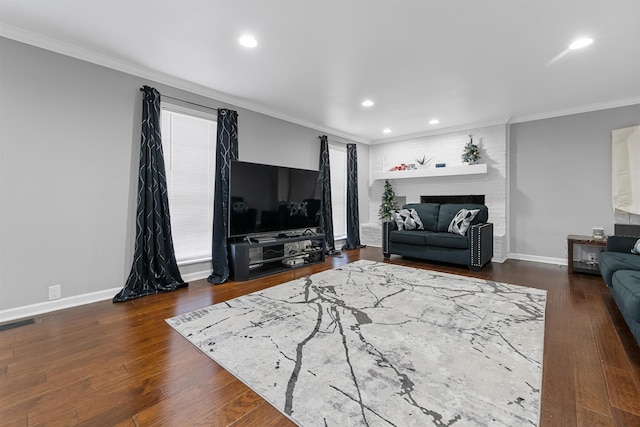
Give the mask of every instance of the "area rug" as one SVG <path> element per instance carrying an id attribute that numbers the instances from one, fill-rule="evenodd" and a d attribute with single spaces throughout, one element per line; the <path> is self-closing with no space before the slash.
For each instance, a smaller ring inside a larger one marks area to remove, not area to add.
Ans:
<path id="1" fill-rule="evenodd" d="M 362 260 L 172 318 L 166 321 L 181 334 L 300 426 L 537 426 L 539 421 L 546 292 L 542 290 L 377 262 Z"/>

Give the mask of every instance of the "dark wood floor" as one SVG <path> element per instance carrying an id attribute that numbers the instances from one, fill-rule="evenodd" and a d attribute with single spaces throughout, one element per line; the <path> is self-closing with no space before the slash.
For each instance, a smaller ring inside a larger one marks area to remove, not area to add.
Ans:
<path id="1" fill-rule="evenodd" d="M 378 248 L 367 249 L 344 252 L 341 257 L 329 257 L 325 263 L 290 271 L 250 282 L 210 286 L 205 280 L 193 282 L 187 289 L 116 304 L 106 301 L 38 316 L 33 324 L 0 332 L 0 426 L 76 425 L 105 426 L 177 426 L 200 425 L 223 426 L 289 426 L 294 424 L 170 328 L 164 319 L 358 259 L 383 260 Z M 587 275 L 568 275 L 565 267 L 510 260 L 502 264 L 495 263 L 476 274 L 463 268 L 448 267 L 392 258 L 393 263 L 479 277 L 548 290 L 542 396 L 541 426 L 640 426 L 640 350 L 626 326 L 601 278 Z"/>

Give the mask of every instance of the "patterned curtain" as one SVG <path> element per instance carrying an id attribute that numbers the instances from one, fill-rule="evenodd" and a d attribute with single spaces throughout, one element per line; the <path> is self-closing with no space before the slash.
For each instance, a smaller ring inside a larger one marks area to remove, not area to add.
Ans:
<path id="1" fill-rule="evenodd" d="M 356 144 L 347 144 L 347 236 L 346 243 L 341 249 L 347 250 L 366 247 L 360 243 L 359 229 L 358 187 L 357 154 Z"/>
<path id="2" fill-rule="evenodd" d="M 322 202 L 321 211 L 322 215 L 321 220 L 323 230 L 325 234 L 325 251 L 327 255 L 337 255 L 341 253 L 335 249 L 332 213 L 331 190 L 330 165 L 328 139 L 326 135 L 319 136 L 321 140 L 320 157 L 320 163 L 319 168 L 322 181 Z"/>
<path id="3" fill-rule="evenodd" d="M 155 89 L 145 85 L 141 90 L 143 94 L 143 109 L 137 203 L 136 232 L 133 264 L 124 288 L 113 298 L 113 302 L 121 302 L 151 294 L 172 291 L 189 285 L 182 280 L 176 261 L 172 238 L 165 172 L 160 129 L 160 93 Z"/>
<path id="4" fill-rule="evenodd" d="M 229 266 L 227 240 L 228 216 L 229 190 L 230 165 L 232 160 L 238 160 L 238 142 L 237 119 L 238 115 L 236 111 L 225 109 L 218 109 L 216 159 L 216 169 L 214 199 L 214 209 L 212 243 L 212 273 L 208 278 L 209 282 L 215 284 L 225 283 L 229 276 Z"/>

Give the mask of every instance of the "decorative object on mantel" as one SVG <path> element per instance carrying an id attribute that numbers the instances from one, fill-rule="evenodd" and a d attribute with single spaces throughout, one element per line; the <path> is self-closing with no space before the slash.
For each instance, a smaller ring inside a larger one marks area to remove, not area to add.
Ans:
<path id="1" fill-rule="evenodd" d="M 446 163 L 436 163 L 435 166 L 437 168 L 442 168 L 446 167 Z"/>
<path id="2" fill-rule="evenodd" d="M 384 191 L 382 197 L 382 202 L 379 209 L 379 219 L 384 222 L 392 221 L 392 212 L 398 209 L 395 199 L 395 193 L 391 185 L 388 180 L 385 180 Z"/>
<path id="3" fill-rule="evenodd" d="M 420 167 L 428 167 L 432 161 L 433 161 L 434 157 L 427 159 L 426 156 L 422 156 L 422 158 L 416 159 L 416 161 Z"/>
<path id="4" fill-rule="evenodd" d="M 398 171 L 409 170 L 413 170 L 417 169 L 415 164 L 407 164 L 403 163 L 401 164 L 393 167 L 388 171 Z"/>
<path id="5" fill-rule="evenodd" d="M 469 142 L 464 146 L 464 150 L 461 158 L 463 162 L 471 165 L 476 164 L 481 157 L 479 154 L 479 149 L 478 145 L 473 143 L 473 136 L 471 133 L 469 136 Z"/>

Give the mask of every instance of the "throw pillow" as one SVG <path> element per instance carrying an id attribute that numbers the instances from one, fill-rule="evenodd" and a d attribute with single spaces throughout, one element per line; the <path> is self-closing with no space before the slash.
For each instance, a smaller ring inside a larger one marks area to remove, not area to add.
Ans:
<path id="1" fill-rule="evenodd" d="M 414 209 L 400 209 L 392 212 L 392 217 L 396 224 L 399 230 L 423 230 L 424 227 L 416 210 Z"/>
<path id="2" fill-rule="evenodd" d="M 450 224 L 448 228 L 449 232 L 461 235 L 465 235 L 470 224 L 479 212 L 479 209 L 468 210 L 463 208 L 455 215 Z"/>
<path id="3" fill-rule="evenodd" d="M 635 254 L 640 255 L 640 239 L 638 239 L 635 243 L 631 251 L 631 253 Z"/>

